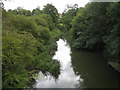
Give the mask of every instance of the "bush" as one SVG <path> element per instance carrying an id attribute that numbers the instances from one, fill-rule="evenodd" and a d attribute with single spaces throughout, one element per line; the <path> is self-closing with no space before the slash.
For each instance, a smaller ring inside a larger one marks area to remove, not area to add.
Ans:
<path id="1" fill-rule="evenodd" d="M 25 68 L 25 67 L 31 63 L 29 62 L 33 62 L 35 61 L 34 57 L 37 53 L 37 40 L 31 35 L 33 34 L 28 33 L 20 34 L 15 31 L 5 30 L 3 32 L 3 36 L 2 41 L 3 39 L 3 45 L 2 49 L 3 53 L 1 54 L 4 56 L 2 56 L 3 77 L 3 88 L 21 88 L 25 86 L 28 81 L 27 82 L 28 76 L 27 72 Z"/>

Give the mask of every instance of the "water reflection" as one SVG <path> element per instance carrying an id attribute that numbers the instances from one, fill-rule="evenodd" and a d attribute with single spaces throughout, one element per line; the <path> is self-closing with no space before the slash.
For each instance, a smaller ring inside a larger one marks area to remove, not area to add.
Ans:
<path id="1" fill-rule="evenodd" d="M 68 45 L 66 40 L 59 39 L 57 42 L 57 46 L 58 46 L 56 53 L 53 57 L 53 59 L 60 61 L 61 71 L 60 75 L 59 76 L 57 81 L 51 76 L 49 74 L 46 76 L 45 76 L 40 72 L 39 71 L 39 76 L 37 80 L 35 81 L 37 82 L 35 87 L 38 88 L 71 88 L 80 87 L 80 82 L 84 81 L 83 80 L 83 78 L 82 80 L 78 74 L 78 76 L 74 73 L 73 68 L 71 62 L 71 50 L 69 44 Z"/>
<path id="2" fill-rule="evenodd" d="M 72 53 L 72 64 L 74 67 L 74 71 L 79 73 L 78 74 L 78 75 L 80 74 L 84 81 L 82 83 L 80 87 L 83 88 L 118 88 L 120 83 L 119 75 L 107 62 L 104 58 L 103 55 L 97 52 L 93 52 L 79 51 L 73 50 Z"/>

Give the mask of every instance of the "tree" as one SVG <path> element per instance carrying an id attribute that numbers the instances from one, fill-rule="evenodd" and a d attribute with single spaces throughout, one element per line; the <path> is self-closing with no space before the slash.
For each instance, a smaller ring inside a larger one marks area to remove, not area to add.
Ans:
<path id="1" fill-rule="evenodd" d="M 33 13 L 29 10 L 26 10 L 21 7 L 16 8 L 18 9 L 12 10 L 11 9 L 7 11 L 10 13 L 11 13 L 19 15 L 31 16 L 32 14 Z"/>
<path id="2" fill-rule="evenodd" d="M 115 3 L 111 3 L 110 6 L 109 8 L 108 6 L 107 13 L 107 17 L 108 15 L 107 23 L 109 24 L 106 24 L 110 27 L 107 28 L 107 36 L 106 34 L 103 38 L 103 40 L 106 44 L 106 48 L 104 54 L 105 52 L 105 57 L 113 61 L 117 61 L 120 62 L 120 48 L 119 50 L 120 46 L 120 42 L 119 44 L 120 38 L 119 34 L 120 36 L 120 28 L 119 30 L 120 26 L 120 17 L 119 19 L 120 11 L 120 2 L 116 3 L 118 2 Z"/>
<path id="3" fill-rule="evenodd" d="M 2 81 L 3 88 L 28 88 L 28 87 L 33 85 L 34 83 L 34 79 L 32 75 L 33 74 L 40 70 L 41 71 L 44 73 L 47 72 L 51 73 L 54 77 L 57 77 L 59 75 L 60 71 L 60 65 L 58 61 L 52 59 L 53 54 L 49 53 L 52 52 L 54 52 L 56 49 L 53 38 L 54 39 L 57 38 L 57 37 L 60 32 L 59 30 L 55 30 L 55 33 L 51 30 L 55 27 L 51 17 L 50 15 L 44 14 L 29 16 L 25 16 L 27 15 L 26 12 L 27 10 L 23 10 L 22 8 L 18 8 L 18 9 L 6 11 L 4 11 L 2 19 L 3 22 L 2 27 L 3 32 L 2 33 L 2 39 L 3 43 L 2 52 L 2 77 L 3 77 Z M 55 34 L 56 36 L 52 35 Z M 56 34 L 57 32 L 57 36 Z M 51 38 L 52 36 L 52 40 Z M 52 49 L 51 47 L 52 45 Z"/>
<path id="4" fill-rule="evenodd" d="M 73 27 L 72 26 L 71 23 L 73 18 L 77 15 L 77 9 L 71 9 L 69 10 L 65 13 L 63 13 L 63 17 L 61 18 L 60 23 L 64 24 L 66 29 L 69 30 Z"/>
<path id="5" fill-rule="evenodd" d="M 102 39 L 102 35 L 103 37 L 106 33 L 107 25 L 107 23 L 102 20 L 102 19 L 106 20 L 107 18 L 106 14 L 107 10 L 107 6 L 108 7 L 110 3 L 91 3 L 87 5 L 86 4 L 85 10 L 81 10 L 82 15 L 80 14 L 78 14 L 78 15 L 73 22 L 73 26 L 74 34 L 76 38 L 76 41 L 75 41 L 78 48 L 83 47 L 81 48 L 96 49 L 100 49 L 101 49 L 101 51 L 104 46 L 103 40 Z"/>
<path id="6" fill-rule="evenodd" d="M 38 55 L 37 54 L 37 43 L 38 43 L 36 39 L 33 37 L 31 33 L 24 32 L 20 32 L 23 34 L 20 34 L 16 31 L 8 30 L 4 30 L 3 32 L 3 36 L 2 41 L 3 39 L 3 43 L 2 52 L 3 50 L 2 57 L 2 63 L 3 71 L 2 69 L 3 77 L 3 88 L 20 88 L 25 87 L 28 81 L 28 73 L 26 69 L 25 68 L 29 65 L 31 65 L 31 61 L 33 63 L 35 61 L 34 56 Z"/>
<path id="7" fill-rule="evenodd" d="M 71 35 L 73 35 L 74 39 L 73 47 L 81 49 L 98 50 L 102 50 L 104 53 L 104 55 L 107 60 L 118 61 L 120 57 L 120 52 L 119 48 L 120 46 L 119 42 L 120 38 L 119 34 L 120 34 L 119 28 L 120 24 L 120 17 L 119 19 L 120 11 L 120 3 L 118 2 L 109 3 L 103 2 L 105 3 L 97 2 L 91 2 L 93 3 L 89 3 L 83 8 L 78 10 L 78 12 L 77 16 L 73 19 L 72 24 Z"/>
<path id="8" fill-rule="evenodd" d="M 42 10 L 41 11 L 39 7 L 37 7 L 37 8 L 32 10 L 32 15 L 38 15 L 43 13 Z"/>
<path id="9" fill-rule="evenodd" d="M 53 18 L 52 19 L 56 26 L 57 26 L 58 20 L 59 15 L 57 9 L 55 8 L 56 7 L 51 4 L 46 4 L 48 5 L 44 6 L 43 11 L 44 13 L 49 15 Z"/>

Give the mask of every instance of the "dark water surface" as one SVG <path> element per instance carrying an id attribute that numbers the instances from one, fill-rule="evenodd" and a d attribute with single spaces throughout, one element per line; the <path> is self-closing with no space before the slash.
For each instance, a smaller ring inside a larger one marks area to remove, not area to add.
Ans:
<path id="1" fill-rule="evenodd" d="M 112 68 L 109 65 L 104 59 L 102 55 L 99 53 L 92 52 L 78 51 L 72 50 L 71 52 L 71 49 L 69 45 L 66 40 L 60 39 L 57 42 L 57 47 L 58 47 L 56 52 L 54 56 L 53 55 L 53 59 L 57 60 L 60 62 L 60 66 L 61 72 L 57 80 L 55 80 L 48 72 L 47 76 L 45 76 L 41 73 L 43 72 L 39 72 L 39 74 L 36 80 L 36 84 L 33 86 L 36 88 L 80 88 L 78 87 L 83 88 L 118 88 L 119 86 L 119 76 L 118 72 L 117 72 Z"/>
<path id="2" fill-rule="evenodd" d="M 119 76 L 120 77 L 118 72 L 113 69 L 107 62 L 100 53 L 85 52 L 81 51 L 82 52 L 74 51 L 73 50 L 72 57 L 72 63 L 74 70 L 75 71 L 77 75 L 81 75 L 81 77 L 83 80 L 83 81 L 80 85 L 82 86 L 80 87 L 93 88 L 118 88 L 120 84 L 120 80 Z"/>

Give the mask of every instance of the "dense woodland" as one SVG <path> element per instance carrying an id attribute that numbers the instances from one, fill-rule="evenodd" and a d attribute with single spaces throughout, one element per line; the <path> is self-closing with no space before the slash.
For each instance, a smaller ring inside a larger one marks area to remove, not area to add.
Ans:
<path id="1" fill-rule="evenodd" d="M 79 50 L 81 49 L 85 50 L 98 51 L 102 51 L 104 56 L 107 59 L 105 60 L 111 61 L 120 62 L 120 43 L 119 45 L 120 37 L 120 2 L 112 3 L 92 2 L 94 3 L 89 3 L 84 7 L 85 8 L 81 7 L 75 10 L 73 9 L 69 10 L 68 12 L 64 14 L 63 19 L 62 17 L 61 22 L 66 28 L 67 32 L 69 32 L 68 36 L 71 36 L 69 37 L 71 44 L 71 46 Z"/>
<path id="2" fill-rule="evenodd" d="M 61 19 L 57 10 L 53 5 L 49 4 L 47 4 L 41 11 L 39 8 L 33 9 L 33 11 L 26 10 L 20 7 L 14 10 L 8 10 L 8 11 L 4 9 L 4 5 L 2 3 L 1 6 L 3 15 L 2 18 L 2 33 L 3 33 L 2 37 L 3 43 L 2 48 L 3 54 L 2 52 L 3 82 L 3 88 L 18 88 L 29 87 L 29 85 L 33 83 L 33 74 L 39 71 L 40 70 L 44 73 L 48 72 L 56 78 L 60 72 L 60 65 L 58 61 L 52 60 L 52 56 L 53 56 L 56 49 L 56 45 L 55 41 L 62 36 L 64 36 L 64 34 L 68 35 L 69 41 L 72 48 L 79 50 L 83 49 L 84 50 L 98 51 L 103 53 L 104 57 L 109 61 L 119 62 L 120 58 L 120 48 L 119 50 L 120 44 L 119 45 L 120 38 L 120 34 L 119 30 L 120 26 L 120 2 L 108 3 L 100 3 L 96 2 L 98 3 L 88 3 L 85 7 L 81 7 L 76 9 L 71 9 L 64 13 L 63 13 Z"/>
<path id="3" fill-rule="evenodd" d="M 14 10 L 10 10 L 6 11 L 3 7 L 3 15 L 2 19 L 3 27 L 2 25 L 3 38 L 2 36 L 3 43 L 2 52 L 3 50 L 2 58 L 3 58 L 2 62 L 3 72 L 3 88 L 19 88 L 28 87 L 34 81 L 33 76 L 34 73 L 40 71 L 40 70 L 44 73 L 48 72 L 55 77 L 57 77 L 60 72 L 59 66 L 60 68 L 59 62 L 55 60 L 52 60 L 52 56 L 53 56 L 56 49 L 56 41 L 62 34 L 62 32 L 56 27 L 58 20 L 58 14 L 57 10 L 53 5 L 49 4 L 48 4 L 43 8 L 45 9 L 41 10 L 38 8 L 35 9 L 31 12 L 28 10 L 23 9 L 19 7 L 16 9 Z M 49 8 L 51 8 L 50 12 L 49 9 Z"/>

